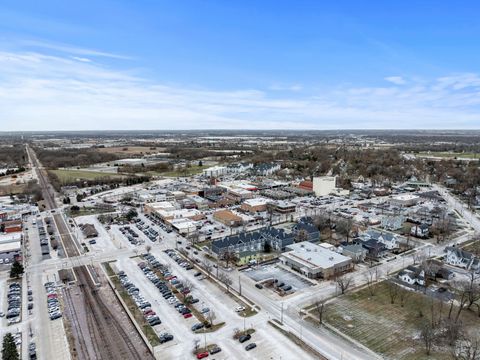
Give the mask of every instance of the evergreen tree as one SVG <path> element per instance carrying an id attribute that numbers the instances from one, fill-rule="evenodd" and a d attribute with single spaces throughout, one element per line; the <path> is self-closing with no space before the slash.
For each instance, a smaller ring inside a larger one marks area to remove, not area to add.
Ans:
<path id="1" fill-rule="evenodd" d="M 2 352 L 2 359 L 5 360 L 19 360 L 20 358 L 13 336 L 11 333 L 7 333 L 4 337 L 3 341 Z"/>
<path id="2" fill-rule="evenodd" d="M 12 278 L 17 278 L 23 274 L 24 272 L 24 268 L 22 264 L 16 260 L 15 260 L 11 267 L 10 276 Z"/>

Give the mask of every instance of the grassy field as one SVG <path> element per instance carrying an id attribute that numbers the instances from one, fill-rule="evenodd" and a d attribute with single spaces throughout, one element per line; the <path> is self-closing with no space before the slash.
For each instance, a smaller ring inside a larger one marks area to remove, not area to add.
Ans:
<path id="1" fill-rule="evenodd" d="M 423 344 L 419 339 L 419 325 L 431 317 L 432 306 L 429 298 L 418 292 L 411 292 L 403 307 L 397 297 L 395 304 L 391 304 L 387 283 L 378 283 L 378 288 L 374 296 L 370 296 L 369 290 L 365 289 L 342 296 L 327 304 L 324 316 L 325 322 L 371 349 L 389 359 L 411 360 L 416 359 L 451 359 L 449 351 L 440 346 L 435 348 L 430 356 L 425 355 Z M 473 329 L 479 326 L 480 320 L 473 312 L 463 311 L 460 319 L 468 328 Z M 436 317 L 446 317 L 448 313 L 448 305 L 439 306 L 435 304 L 434 311 Z M 313 310 L 308 319 L 317 322 L 311 318 L 317 315 Z"/>
<path id="2" fill-rule="evenodd" d="M 442 152 L 435 152 L 431 151 L 433 152 L 423 152 L 415 153 L 414 155 L 422 157 L 433 157 L 452 158 L 479 158 L 479 154 L 473 153 L 462 153 Z"/>
<path id="3" fill-rule="evenodd" d="M 115 154 L 122 156 L 127 155 L 125 156 L 136 155 L 146 155 L 153 154 L 165 151 L 165 148 L 158 147 L 138 146 L 122 146 L 120 147 L 112 147 L 98 148 L 99 152 Z"/>
<path id="4" fill-rule="evenodd" d="M 210 166 L 203 166 L 193 165 L 192 167 L 186 168 L 178 169 L 171 171 L 159 173 L 154 173 L 157 175 L 168 177 L 179 177 L 190 176 L 202 173 L 203 170 L 209 167 Z"/>
<path id="5" fill-rule="evenodd" d="M 59 169 L 55 170 L 51 170 L 51 172 L 58 176 L 61 183 L 67 183 L 75 181 L 78 179 L 87 180 L 93 180 L 103 178 L 118 178 L 123 176 L 115 173 L 95 172 L 91 171 L 77 170 L 66 170 Z"/>

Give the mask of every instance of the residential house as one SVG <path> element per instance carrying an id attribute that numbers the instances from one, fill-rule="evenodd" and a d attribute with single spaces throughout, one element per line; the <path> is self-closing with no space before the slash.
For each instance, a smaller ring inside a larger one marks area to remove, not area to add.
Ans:
<path id="1" fill-rule="evenodd" d="M 365 239 L 371 239 L 375 240 L 384 245 L 387 250 L 393 250 L 398 248 L 399 247 L 398 242 L 398 236 L 399 235 L 386 232 L 379 231 L 374 229 L 369 229 L 364 233 L 362 234 Z"/>
<path id="2" fill-rule="evenodd" d="M 414 225 L 411 229 L 410 234 L 413 236 L 420 238 L 428 238 L 429 234 L 429 226 L 426 224 L 422 224 L 418 225 Z"/>
<path id="3" fill-rule="evenodd" d="M 479 270 L 480 266 L 480 261 L 474 254 L 457 247 L 450 246 L 445 249 L 446 255 L 445 260 L 448 264 L 469 270 Z"/>
<path id="4" fill-rule="evenodd" d="M 341 252 L 340 252 L 342 255 L 350 257 L 355 263 L 358 263 L 364 261 L 368 252 L 366 248 L 360 244 L 347 244 L 341 246 Z"/>

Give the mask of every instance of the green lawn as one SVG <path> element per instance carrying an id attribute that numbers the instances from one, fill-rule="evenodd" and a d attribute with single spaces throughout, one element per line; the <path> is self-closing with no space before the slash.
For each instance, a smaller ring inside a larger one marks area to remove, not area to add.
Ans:
<path id="1" fill-rule="evenodd" d="M 49 170 L 58 177 L 61 183 L 69 183 L 75 181 L 79 179 L 86 180 L 93 180 L 103 178 L 119 178 L 124 176 L 115 173 L 97 172 L 81 170 L 68 170 L 59 169 L 55 170 Z"/>
<path id="2" fill-rule="evenodd" d="M 203 170 L 211 166 L 204 166 L 192 165 L 191 167 L 173 170 L 174 171 L 170 171 L 159 173 L 157 173 L 157 175 L 169 177 L 179 177 L 190 176 L 202 173 Z"/>

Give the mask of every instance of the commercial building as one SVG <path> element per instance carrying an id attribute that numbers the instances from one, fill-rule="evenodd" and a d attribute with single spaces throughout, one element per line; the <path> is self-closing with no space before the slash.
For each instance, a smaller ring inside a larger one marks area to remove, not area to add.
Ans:
<path id="1" fill-rule="evenodd" d="M 293 202 L 281 201 L 277 201 L 268 204 L 267 207 L 269 207 L 275 212 L 282 214 L 294 213 L 296 210 L 296 204 L 292 203 Z"/>
<path id="2" fill-rule="evenodd" d="M 21 255 L 21 250 L 22 234 L 19 232 L 13 232 L 15 233 L 0 234 L 0 261 L 3 263 L 7 263 L 12 262 L 16 259 Z"/>
<path id="3" fill-rule="evenodd" d="M 243 218 L 233 213 L 232 211 L 228 210 L 218 210 L 220 211 L 216 211 L 213 215 L 213 218 L 217 221 L 225 225 L 232 227 L 241 226 L 243 223 Z"/>
<path id="4" fill-rule="evenodd" d="M 286 252 L 282 254 L 279 259 L 282 264 L 300 273 L 309 278 L 315 279 L 319 278 L 324 279 L 328 279 L 342 274 L 352 269 L 352 259 L 307 241 L 304 241 L 286 246 Z"/>
<path id="5" fill-rule="evenodd" d="M 420 197 L 416 195 L 410 194 L 400 194 L 402 195 L 398 195 L 391 198 L 390 203 L 393 205 L 395 205 L 403 207 L 409 207 L 414 205 L 418 203 L 420 199 Z"/>
<path id="6" fill-rule="evenodd" d="M 241 206 L 241 209 L 247 212 L 254 213 L 267 211 L 267 205 L 268 204 L 270 200 L 265 198 L 251 198 L 253 199 L 248 199 L 243 202 Z"/>
<path id="7" fill-rule="evenodd" d="M 336 177 L 334 176 L 324 176 L 320 177 L 314 177 L 313 180 L 313 190 L 316 196 L 325 196 L 335 192 L 336 186 Z"/>

